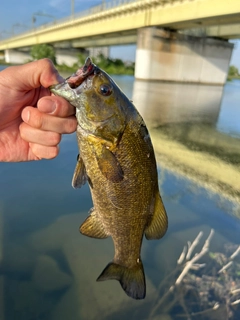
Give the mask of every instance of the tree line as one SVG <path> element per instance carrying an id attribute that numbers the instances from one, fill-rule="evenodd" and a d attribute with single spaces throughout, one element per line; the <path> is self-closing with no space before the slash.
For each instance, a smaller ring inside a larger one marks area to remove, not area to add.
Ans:
<path id="1" fill-rule="evenodd" d="M 79 53 L 77 56 L 78 61 L 71 66 L 71 67 L 65 64 L 60 65 L 57 63 L 56 54 L 53 46 L 46 44 L 40 44 L 32 47 L 30 53 L 33 60 L 39 60 L 37 59 L 47 58 L 51 59 L 57 68 L 61 72 L 74 72 L 78 69 L 80 65 L 83 65 L 86 58 L 88 54 Z M 98 65 L 102 69 L 110 74 L 122 74 L 133 75 L 135 66 L 134 62 L 130 62 L 126 63 L 119 59 L 113 59 L 106 57 L 102 54 L 99 54 L 98 56 L 92 59 L 94 63 Z"/>
<path id="2" fill-rule="evenodd" d="M 234 79 L 240 79 L 240 74 L 238 68 L 232 65 L 229 67 L 228 77 L 228 81 L 229 80 L 236 78 Z"/>

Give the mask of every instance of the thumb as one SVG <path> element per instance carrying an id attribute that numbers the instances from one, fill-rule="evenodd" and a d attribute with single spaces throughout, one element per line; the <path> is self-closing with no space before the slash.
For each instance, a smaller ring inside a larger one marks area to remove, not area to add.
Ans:
<path id="1" fill-rule="evenodd" d="M 8 72 L 12 73 L 11 82 L 11 86 L 18 90 L 27 91 L 42 86 L 46 88 L 50 86 L 64 81 L 64 79 L 60 76 L 53 63 L 50 59 L 45 58 L 19 66 L 8 67 Z"/>

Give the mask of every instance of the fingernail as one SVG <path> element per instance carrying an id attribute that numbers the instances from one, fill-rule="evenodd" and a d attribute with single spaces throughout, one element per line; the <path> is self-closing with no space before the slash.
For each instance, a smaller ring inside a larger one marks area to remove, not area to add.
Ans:
<path id="1" fill-rule="evenodd" d="M 65 77 L 64 79 L 61 75 L 57 74 L 57 79 L 59 83 L 61 83 L 65 81 Z"/>
<path id="2" fill-rule="evenodd" d="M 30 116 L 30 112 L 29 111 L 25 111 L 25 109 L 22 113 L 22 118 L 24 122 L 28 123 L 29 121 Z"/>
<path id="3" fill-rule="evenodd" d="M 56 110 L 56 103 L 50 99 L 45 98 L 45 99 L 40 100 L 38 105 L 38 109 L 42 112 L 51 114 L 52 113 Z"/>

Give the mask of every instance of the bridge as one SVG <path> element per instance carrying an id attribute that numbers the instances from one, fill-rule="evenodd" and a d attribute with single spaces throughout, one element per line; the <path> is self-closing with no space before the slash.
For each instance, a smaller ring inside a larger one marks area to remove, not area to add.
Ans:
<path id="1" fill-rule="evenodd" d="M 137 43 L 136 66 L 135 76 L 142 79 L 177 81 L 223 84 L 226 79 L 226 75 L 233 45 L 228 43 L 228 39 L 240 38 L 240 0 L 116 0 L 112 0 L 61 20 L 50 23 L 12 37 L 0 41 L 0 50 L 18 49 L 44 43 L 48 43 L 61 47 L 83 48 L 94 46 Z M 182 69 L 189 59 L 192 65 L 196 64 L 198 72 L 186 72 L 184 77 L 180 75 Z M 152 71 L 143 71 L 142 62 L 156 66 Z M 181 69 L 177 68 L 176 74 L 176 67 L 181 61 Z M 159 60 L 165 61 L 165 68 Z M 169 63 L 170 60 L 175 61 L 170 67 Z M 162 78 L 159 74 L 165 74 Z M 204 71 L 207 67 L 209 72 Z M 172 72 L 176 75 L 171 76 Z M 211 77 L 215 74 L 214 79 Z"/>

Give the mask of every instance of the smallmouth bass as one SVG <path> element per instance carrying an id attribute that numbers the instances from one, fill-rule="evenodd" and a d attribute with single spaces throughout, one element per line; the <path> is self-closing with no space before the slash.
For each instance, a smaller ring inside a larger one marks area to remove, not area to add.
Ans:
<path id="1" fill-rule="evenodd" d="M 113 261 L 109 263 L 99 276 L 97 281 L 112 279 L 118 280 L 126 294 L 135 299 L 144 299 L 146 292 L 145 276 L 140 254 L 143 235 L 148 239 L 159 239 L 166 233 L 168 223 L 167 216 L 159 191 L 156 161 L 150 137 L 144 121 L 132 103 L 124 94 L 109 75 L 92 63 L 91 59 L 87 58 L 84 66 L 64 82 L 50 87 L 51 91 L 55 94 L 63 97 L 76 107 L 76 115 L 78 124 L 77 131 L 77 137 L 80 154 L 78 158 L 72 182 L 73 188 L 79 188 L 87 182 L 89 184 L 94 207 L 90 210 L 90 214 L 80 227 L 80 232 L 87 236 L 102 239 L 111 236 L 114 242 L 115 252 Z"/>

